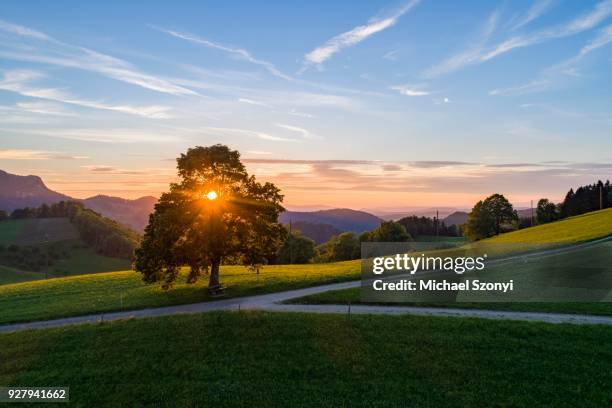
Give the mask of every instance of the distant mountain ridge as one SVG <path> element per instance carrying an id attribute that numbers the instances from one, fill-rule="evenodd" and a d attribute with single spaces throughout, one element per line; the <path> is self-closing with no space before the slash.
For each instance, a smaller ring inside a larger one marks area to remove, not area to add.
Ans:
<path id="1" fill-rule="evenodd" d="M 120 223 L 131 227 L 137 231 L 143 231 L 148 223 L 149 215 L 153 212 L 155 203 L 159 200 L 152 196 L 146 196 L 132 200 L 103 195 L 98 195 L 80 201 L 87 207 L 99 213 Z"/>
<path id="2" fill-rule="evenodd" d="M 147 196 L 132 200 L 116 197 L 100 195 L 84 199 L 76 199 L 49 189 L 44 183 L 40 177 L 32 175 L 24 176 L 16 175 L 0 170 L 0 209 L 10 211 L 18 208 L 31 207 L 37 207 L 43 204 L 52 204 L 61 201 L 71 200 L 82 202 L 87 207 L 107 217 L 132 228 L 137 231 L 142 232 L 148 221 L 149 214 L 153 212 L 154 206 L 157 201 L 155 197 Z"/>
<path id="3" fill-rule="evenodd" d="M 332 226 L 341 231 L 349 231 L 359 233 L 371 230 L 379 226 L 382 221 L 381 219 L 369 213 L 345 208 L 339 209 L 324 210 L 309 212 L 302 212 L 286 211 L 282 213 L 279 218 L 279 222 L 286 224 L 290 222 L 305 222 L 317 224 L 327 224 Z"/>
<path id="4" fill-rule="evenodd" d="M 469 215 L 469 213 L 468 212 L 460 211 L 456 211 L 451 214 L 450 214 L 442 220 L 446 226 L 457 225 L 462 225 L 466 223 L 468 219 Z"/>
<path id="5" fill-rule="evenodd" d="M 32 175 L 22 176 L 11 174 L 4 171 L 0 170 L 0 209 L 11 211 L 18 208 L 29 207 L 36 207 L 46 203 L 48 204 L 71 199 L 69 196 L 50 190 L 44 183 L 40 177 Z"/>
<path id="6" fill-rule="evenodd" d="M 292 231 L 299 231 L 302 235 L 310 238 L 317 244 L 321 244 L 327 242 L 332 236 L 337 235 L 343 232 L 343 231 L 329 224 L 315 223 L 303 221 L 292 221 L 291 225 Z M 284 224 L 288 227 L 290 225 Z"/>

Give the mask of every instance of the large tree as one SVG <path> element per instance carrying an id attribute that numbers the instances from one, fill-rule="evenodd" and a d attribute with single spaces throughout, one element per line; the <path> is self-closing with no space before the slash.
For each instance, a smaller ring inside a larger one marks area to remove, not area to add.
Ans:
<path id="1" fill-rule="evenodd" d="M 518 216 L 511 203 L 501 194 L 494 194 L 481 201 L 475 205 L 470 213 L 465 226 L 465 233 L 467 237 L 473 240 L 477 240 L 499 234 L 501 231 L 501 225 L 514 222 L 518 220 Z"/>
<path id="2" fill-rule="evenodd" d="M 219 288 L 219 266 L 225 261 L 241 264 L 255 268 L 266 263 L 276 255 L 285 238 L 286 230 L 277 222 L 279 214 L 284 210 L 281 205 L 283 197 L 277 187 L 270 183 L 259 184 L 253 176 L 249 176 L 241 161 L 239 152 L 218 144 L 213 146 L 191 148 L 177 159 L 179 182 L 170 185 L 170 191 L 162 194 L 149 220 L 141 245 L 136 252 L 135 269 L 143 274 L 144 282 L 163 282 L 163 287 L 168 288 L 174 283 L 180 267 L 186 265 L 190 270 L 188 282 L 194 283 L 203 271 L 210 270 L 209 291 L 216 292 Z"/>

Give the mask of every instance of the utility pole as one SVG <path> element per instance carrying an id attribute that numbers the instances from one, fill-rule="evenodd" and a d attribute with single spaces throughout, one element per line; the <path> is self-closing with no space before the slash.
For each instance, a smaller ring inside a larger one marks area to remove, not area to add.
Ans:
<path id="1" fill-rule="evenodd" d="M 533 200 L 531 200 L 531 224 L 532 228 L 534 224 L 534 215 Z"/>
<path id="2" fill-rule="evenodd" d="M 291 219 L 290 218 L 289 225 L 289 238 L 288 236 L 289 241 L 290 257 L 290 264 L 292 264 L 294 263 L 293 256 L 293 250 L 292 223 Z"/>
<path id="3" fill-rule="evenodd" d="M 599 187 L 600 193 L 600 210 L 604 209 L 603 208 L 603 183 L 600 183 Z"/>
<path id="4" fill-rule="evenodd" d="M 439 212 L 440 211 L 436 210 L 436 223 L 435 221 L 436 229 L 436 236 L 439 236 Z"/>

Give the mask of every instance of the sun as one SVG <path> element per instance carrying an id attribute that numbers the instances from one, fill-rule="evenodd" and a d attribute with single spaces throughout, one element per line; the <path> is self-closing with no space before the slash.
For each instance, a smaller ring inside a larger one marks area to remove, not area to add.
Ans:
<path id="1" fill-rule="evenodd" d="M 217 194 L 213 189 L 206 194 L 206 198 L 207 198 L 212 201 L 213 199 L 214 201 L 217 197 Z"/>

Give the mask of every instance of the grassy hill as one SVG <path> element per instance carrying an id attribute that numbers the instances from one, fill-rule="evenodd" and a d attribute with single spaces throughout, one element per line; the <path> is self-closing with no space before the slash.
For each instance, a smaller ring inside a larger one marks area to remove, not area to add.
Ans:
<path id="1" fill-rule="evenodd" d="M 591 212 L 554 222 L 503 234 L 483 241 L 498 243 L 520 243 L 543 244 L 563 244 L 587 241 L 607 236 L 612 234 L 612 208 Z"/>
<path id="2" fill-rule="evenodd" d="M 10 220 L 0 222 L 0 284 L 13 283 L 45 278 L 124 270 L 130 266 L 129 260 L 101 255 L 82 240 L 78 231 L 68 218 L 59 218 L 37 218 Z"/>
<path id="3" fill-rule="evenodd" d="M 568 218 L 560 221 L 512 232 L 470 244 L 475 251 L 497 252 L 500 256 L 507 256 L 507 252 L 535 249 L 543 249 L 550 246 L 590 241 L 600 238 L 612 236 L 612 208 Z M 490 268 L 488 273 L 494 273 L 509 279 L 518 274 L 526 275 L 537 272 L 540 276 L 548 270 L 551 277 L 556 276 L 569 276 L 573 274 L 595 269 L 606 270 L 612 263 L 612 241 L 607 241 L 597 245 L 559 254 L 552 257 L 535 258 L 528 262 L 524 260 L 513 264 Z M 586 313 L 612 315 L 612 303 L 609 303 L 609 293 L 607 302 L 536 303 L 524 302 L 503 303 L 499 302 L 465 302 L 453 303 L 435 302 L 419 303 L 403 302 L 407 305 L 438 307 L 453 307 L 521 311 L 536 311 L 570 313 Z M 356 288 L 317 294 L 296 300 L 292 303 L 321 304 L 361 303 L 361 288 Z M 443 251 L 449 253 L 454 250 Z"/>

